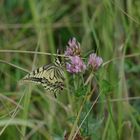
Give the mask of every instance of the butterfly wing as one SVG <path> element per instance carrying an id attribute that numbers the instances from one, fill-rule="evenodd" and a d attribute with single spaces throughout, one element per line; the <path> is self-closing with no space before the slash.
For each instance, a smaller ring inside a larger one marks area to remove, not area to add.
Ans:
<path id="1" fill-rule="evenodd" d="M 23 80 L 25 80 L 37 83 L 42 85 L 45 89 L 49 91 L 56 92 L 61 89 L 62 91 L 64 84 L 64 72 L 62 68 L 63 67 L 57 66 L 54 64 L 49 64 L 51 65 L 46 65 L 35 70 L 24 77 Z"/>

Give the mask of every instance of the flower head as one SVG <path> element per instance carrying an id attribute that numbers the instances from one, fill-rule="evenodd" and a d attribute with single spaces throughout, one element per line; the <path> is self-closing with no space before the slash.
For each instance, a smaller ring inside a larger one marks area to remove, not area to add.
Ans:
<path id="1" fill-rule="evenodd" d="M 67 63 L 66 66 L 68 72 L 72 73 L 76 73 L 83 72 L 86 68 L 86 66 L 82 60 L 79 56 L 72 56 L 74 57 L 70 57 L 70 63 Z"/>
<path id="2" fill-rule="evenodd" d="M 90 54 L 88 62 L 88 65 L 92 65 L 90 66 L 94 69 L 92 70 L 97 70 L 101 65 L 103 62 L 102 58 L 98 56 L 94 53 Z"/>
<path id="3" fill-rule="evenodd" d="M 74 38 L 69 39 L 66 51 L 65 50 L 65 55 L 68 56 L 76 56 L 76 55 L 80 56 L 81 51 L 80 48 L 80 43 L 75 39 L 77 38 L 72 37 Z"/>

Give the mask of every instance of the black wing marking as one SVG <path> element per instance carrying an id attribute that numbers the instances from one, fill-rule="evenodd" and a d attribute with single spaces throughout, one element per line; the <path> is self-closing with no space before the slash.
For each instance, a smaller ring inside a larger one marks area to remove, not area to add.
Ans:
<path id="1" fill-rule="evenodd" d="M 64 84 L 64 71 L 59 60 L 60 59 L 56 59 L 54 64 L 45 65 L 33 71 L 24 77 L 23 80 L 31 81 L 37 83 L 41 84 L 45 89 L 49 91 L 54 93 L 56 97 L 56 92 L 59 90 L 63 90 Z"/>

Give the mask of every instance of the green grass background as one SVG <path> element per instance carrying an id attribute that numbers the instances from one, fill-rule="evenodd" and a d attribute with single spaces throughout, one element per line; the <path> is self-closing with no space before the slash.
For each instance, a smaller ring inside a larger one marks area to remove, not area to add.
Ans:
<path id="1" fill-rule="evenodd" d="M 79 134 L 83 139 L 96 140 L 140 140 L 140 7 L 140 0 L 134 0 L 66 0 L 1 0 L 0 3 L 0 140 L 63 140 L 65 133 L 70 134 L 70 138 L 82 123 Z M 51 95 L 38 86 L 30 84 L 20 84 L 19 80 L 27 74 L 27 72 L 35 68 L 51 62 L 52 57 L 43 53 L 56 53 L 57 48 L 61 49 L 63 55 L 67 42 L 70 37 L 76 37 L 81 44 L 83 57 L 87 58 L 89 52 L 96 52 L 103 58 L 104 62 L 103 66 L 96 74 L 92 81 L 93 87 L 88 86 L 81 88 L 77 83 L 82 85 L 81 76 L 86 79 L 91 74 L 88 72 L 84 75 L 73 76 L 69 74 L 69 79 L 67 79 L 67 90 L 64 90 L 56 99 Z M 29 53 L 24 51 L 44 52 L 41 54 Z M 83 120 L 87 113 L 88 114 L 85 120 Z M 10 50 L 16 50 L 15 52 Z M 97 102 L 97 97 L 99 97 Z"/>

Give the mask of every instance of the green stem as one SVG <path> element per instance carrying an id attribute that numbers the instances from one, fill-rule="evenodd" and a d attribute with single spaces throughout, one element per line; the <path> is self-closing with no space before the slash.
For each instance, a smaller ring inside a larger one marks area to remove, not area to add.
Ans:
<path id="1" fill-rule="evenodd" d="M 81 113 L 84 105 L 86 101 L 86 97 L 87 97 L 86 95 L 82 103 L 80 108 L 76 119 L 73 126 L 72 130 L 68 139 L 68 140 L 72 140 L 74 134 L 79 120 L 80 116 Z M 86 94 L 87 96 L 87 93 Z"/>
<path id="2" fill-rule="evenodd" d="M 119 140 L 119 136 L 117 130 L 115 123 L 115 120 L 114 120 L 112 112 L 110 103 L 109 99 L 107 99 L 107 103 L 110 115 L 111 119 L 113 123 L 114 128 L 116 133 L 116 136 L 117 140 Z"/>
<path id="3" fill-rule="evenodd" d="M 31 92 L 32 88 L 31 90 L 31 86 L 30 86 L 26 89 L 27 91 L 28 92 L 24 91 L 26 92 L 24 99 L 24 103 L 23 104 L 24 110 L 22 116 L 23 120 L 27 120 L 28 116 L 29 104 L 30 104 Z M 26 132 L 26 125 L 22 126 L 22 131 L 21 129 L 22 134 L 23 138 L 22 136 L 21 140 L 25 140 L 24 139 Z"/>

